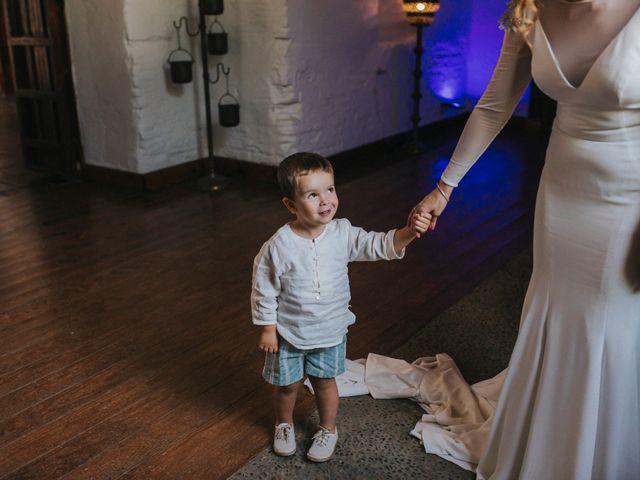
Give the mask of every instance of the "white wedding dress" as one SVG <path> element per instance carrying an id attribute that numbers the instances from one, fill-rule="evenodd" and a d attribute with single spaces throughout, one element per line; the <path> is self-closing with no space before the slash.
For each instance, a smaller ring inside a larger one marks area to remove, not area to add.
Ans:
<path id="1" fill-rule="evenodd" d="M 530 79 L 559 103 L 537 197 L 534 231 L 534 267 L 522 313 L 519 334 L 507 371 L 491 381 L 468 387 L 447 355 L 420 359 L 413 364 L 371 355 L 366 368 L 366 382 L 375 398 L 406 396 L 421 401 L 428 413 L 413 431 L 425 442 L 425 449 L 475 470 L 479 478 L 548 480 L 585 479 L 640 480 L 640 12 L 637 1 L 616 32 L 600 44 L 586 61 L 566 53 L 563 41 L 553 42 L 543 26 L 560 18 L 542 15 L 532 29 L 529 46 L 514 32 L 506 32 L 501 56 L 492 81 L 472 115 L 443 178 L 448 183 L 455 186 L 503 126 Z M 598 35 L 598 18 L 586 1 L 571 3 L 560 0 L 546 0 L 568 15 L 592 15 L 593 30 L 582 34 Z M 565 76 L 563 64 L 571 67 Z"/>

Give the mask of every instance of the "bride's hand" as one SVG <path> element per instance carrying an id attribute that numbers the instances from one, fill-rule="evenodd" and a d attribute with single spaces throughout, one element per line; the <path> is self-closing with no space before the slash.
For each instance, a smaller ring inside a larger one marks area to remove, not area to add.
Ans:
<path id="1" fill-rule="evenodd" d="M 439 182 L 438 186 L 432 191 L 424 197 L 422 201 L 413 209 L 419 214 L 431 216 L 431 220 L 429 230 L 435 230 L 438 219 L 446 207 L 449 199 L 453 190 L 453 188 L 441 182 Z"/>

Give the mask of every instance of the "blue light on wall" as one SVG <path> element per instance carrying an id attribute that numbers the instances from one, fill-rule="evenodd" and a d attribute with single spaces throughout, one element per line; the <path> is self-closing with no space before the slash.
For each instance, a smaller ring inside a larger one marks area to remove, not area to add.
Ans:
<path id="1" fill-rule="evenodd" d="M 475 105 L 480 97 L 489 81 L 500 51 L 504 32 L 499 27 L 498 21 L 504 10 L 507 3 L 502 1 L 488 2 L 484 0 L 442 0 L 437 22 L 428 30 L 425 43 L 426 53 L 423 65 L 423 85 L 445 104 L 455 107 L 470 104 Z M 528 91 L 524 97 L 516 113 L 525 114 L 528 108 Z"/>
<path id="2" fill-rule="evenodd" d="M 425 45 L 426 53 L 423 63 L 423 85 L 437 98 L 443 102 L 448 103 L 464 104 L 467 96 L 466 90 L 467 82 L 467 48 L 471 26 L 471 15 L 473 0 L 442 0 L 438 18 L 434 24 L 427 33 Z"/>
<path id="3" fill-rule="evenodd" d="M 423 81 L 426 86 L 433 94 L 437 98 L 446 103 L 451 103 L 464 104 L 467 96 L 466 88 L 468 72 L 466 62 L 466 52 L 460 48 L 459 41 L 451 42 L 446 42 L 442 41 L 437 43 L 431 48 L 427 50 L 428 54 L 423 66 L 425 73 L 423 77 Z"/>

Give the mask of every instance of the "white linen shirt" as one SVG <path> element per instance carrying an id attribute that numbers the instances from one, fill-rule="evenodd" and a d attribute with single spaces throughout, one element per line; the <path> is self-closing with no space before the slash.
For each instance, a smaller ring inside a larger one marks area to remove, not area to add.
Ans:
<path id="1" fill-rule="evenodd" d="M 252 319 L 255 325 L 276 325 L 279 335 L 298 349 L 309 349 L 334 346 L 341 343 L 349 326 L 355 322 L 355 316 L 349 309 L 350 294 L 347 264 L 352 261 L 367 261 L 401 259 L 404 255 L 404 249 L 398 254 L 394 251 L 393 241 L 396 229 L 386 232 L 367 232 L 361 228 L 352 226 L 347 219 L 335 219 L 328 224 L 320 235 L 312 240 L 296 235 L 288 224 L 280 228 L 262 247 L 254 261 L 251 301 Z"/>

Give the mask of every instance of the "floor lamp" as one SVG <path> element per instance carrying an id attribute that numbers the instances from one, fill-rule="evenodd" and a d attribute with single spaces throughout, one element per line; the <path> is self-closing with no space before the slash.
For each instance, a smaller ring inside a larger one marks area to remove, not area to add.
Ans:
<path id="1" fill-rule="evenodd" d="M 438 0 L 419 1 L 415 0 L 403 0 L 403 8 L 405 13 L 410 24 L 416 28 L 415 65 L 413 73 L 414 81 L 414 89 L 411 97 L 413 101 L 413 110 L 411 118 L 413 128 L 412 135 L 412 139 L 408 146 L 408 151 L 415 154 L 422 152 L 422 147 L 419 139 L 420 107 L 422 70 L 423 38 L 423 28 L 432 24 L 435 18 L 435 14 L 440 9 L 440 4 Z"/>

